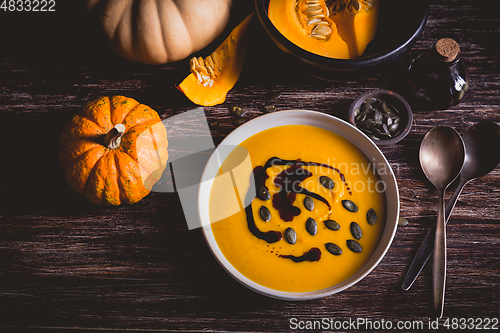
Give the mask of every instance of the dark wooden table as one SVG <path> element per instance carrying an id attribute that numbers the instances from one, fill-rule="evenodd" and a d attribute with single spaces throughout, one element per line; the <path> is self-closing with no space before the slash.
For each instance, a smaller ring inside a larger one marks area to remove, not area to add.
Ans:
<path id="1" fill-rule="evenodd" d="M 66 9 L 60 1 L 55 13 L 33 14 L 0 12 L 0 140 L 2 161 L 0 169 L 0 332 L 24 331 L 28 328 L 51 331 L 96 330 L 267 332 L 292 331 L 291 320 L 333 320 L 341 323 L 363 319 L 381 324 L 390 321 L 393 327 L 379 330 L 394 332 L 399 321 L 429 328 L 431 303 L 431 266 L 427 265 L 413 287 L 407 292 L 401 290 L 402 279 L 420 243 L 435 219 L 437 194 L 420 169 L 417 150 L 425 133 L 436 125 L 450 125 L 463 134 L 469 126 L 481 121 L 500 122 L 500 43 L 500 16 L 485 3 L 471 0 L 432 1 L 430 17 L 422 37 L 402 61 L 375 73 L 326 81 L 311 77 L 288 62 L 262 37 L 262 31 L 256 28 L 242 76 L 224 104 L 204 108 L 216 145 L 235 127 L 234 119 L 228 112 L 228 106 L 236 104 L 248 109 L 248 118 L 258 117 L 267 91 L 274 88 L 284 93 L 274 104 L 279 109 L 300 108 L 320 111 L 346 119 L 347 108 L 356 96 L 368 90 L 386 88 L 401 91 L 402 76 L 409 60 L 442 37 L 453 37 L 459 42 L 471 75 L 471 87 L 462 103 L 445 111 L 415 111 L 413 128 L 405 140 L 395 145 L 381 148 L 395 171 L 401 198 L 401 215 L 409 220 L 409 225 L 399 228 L 387 255 L 365 279 L 342 293 L 314 301 L 288 302 L 267 298 L 249 290 L 230 277 L 211 255 L 199 229 L 189 232 L 177 193 L 152 193 L 139 203 L 112 208 L 97 207 L 75 194 L 65 183 L 58 162 L 59 137 L 64 122 L 86 102 L 102 95 L 120 94 L 132 97 L 154 108 L 165 119 L 195 107 L 175 87 L 187 73 L 187 62 L 157 66 L 137 64 L 123 60 L 102 46 L 102 42 L 78 9 Z M 439 329 L 463 318 L 485 324 L 485 319 L 500 318 L 500 171 L 498 167 L 491 173 L 466 185 L 448 227 L 448 262 L 445 311 Z M 452 195 L 455 185 L 448 190 L 447 199 Z M 364 325 L 358 331 L 368 331 Z"/>

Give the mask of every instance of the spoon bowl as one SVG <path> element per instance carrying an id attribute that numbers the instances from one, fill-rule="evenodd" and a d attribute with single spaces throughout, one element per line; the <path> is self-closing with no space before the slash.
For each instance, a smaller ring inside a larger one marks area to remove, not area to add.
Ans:
<path id="1" fill-rule="evenodd" d="M 467 181 L 484 176 L 493 170 L 500 162 L 500 139 L 500 127 L 496 123 L 488 122 L 484 122 L 475 125 L 468 129 L 462 138 L 466 149 L 466 153 L 464 165 L 461 174 L 461 178 Z M 494 150 L 490 148 L 494 146 Z"/>
<path id="2" fill-rule="evenodd" d="M 424 173 L 429 180 L 438 190 L 445 190 L 451 182 L 453 182 L 460 173 L 464 162 L 465 154 L 464 144 L 459 134 L 452 128 L 444 126 L 434 128 L 426 134 L 421 144 L 419 154 L 420 163 Z"/>
<path id="3" fill-rule="evenodd" d="M 454 129 L 444 126 L 434 128 L 428 132 L 422 141 L 419 153 L 420 163 L 425 175 L 436 188 L 438 192 L 438 212 L 436 226 L 435 242 L 434 245 L 435 249 L 433 261 L 433 289 L 434 311 L 435 318 L 441 318 L 443 313 L 446 269 L 446 243 L 445 220 L 444 195 L 446 189 L 457 177 L 460 173 L 464 163 L 465 157 L 465 149 L 464 144 L 460 136 Z"/>

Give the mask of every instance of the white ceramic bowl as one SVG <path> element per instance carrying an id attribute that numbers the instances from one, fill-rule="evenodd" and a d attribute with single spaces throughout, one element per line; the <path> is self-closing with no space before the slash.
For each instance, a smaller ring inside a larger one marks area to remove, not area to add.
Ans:
<path id="1" fill-rule="evenodd" d="M 361 150 L 375 165 L 380 174 L 381 179 L 386 185 L 386 200 L 387 206 L 385 226 L 380 242 L 374 253 L 365 265 L 353 275 L 344 281 L 325 289 L 308 292 L 287 292 L 271 289 L 258 284 L 244 276 L 232 266 L 222 253 L 213 235 L 209 219 L 209 196 L 215 174 L 220 165 L 219 158 L 222 163 L 229 153 L 226 148 L 219 151 L 220 157 L 215 156 L 219 147 L 208 161 L 202 176 L 202 181 L 199 189 L 198 202 L 199 213 L 205 238 L 213 254 L 226 271 L 238 281 L 252 290 L 271 297 L 288 300 L 307 300 L 319 298 L 343 291 L 358 282 L 371 272 L 383 258 L 392 243 L 397 227 L 397 223 L 399 216 L 399 196 L 396 179 L 389 164 L 380 150 L 366 135 L 350 124 L 338 118 L 319 112 L 303 110 L 286 110 L 264 115 L 247 122 L 233 131 L 221 142 L 220 146 L 234 146 L 257 133 L 273 127 L 285 125 L 308 125 L 329 130 L 347 139 Z"/>

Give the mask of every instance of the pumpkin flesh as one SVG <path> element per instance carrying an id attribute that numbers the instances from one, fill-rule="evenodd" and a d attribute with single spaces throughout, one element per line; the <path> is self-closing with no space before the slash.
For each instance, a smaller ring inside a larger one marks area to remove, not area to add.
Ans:
<path id="1" fill-rule="evenodd" d="M 225 40 L 212 54 L 205 58 L 192 58 L 190 64 L 191 70 L 191 74 L 184 79 L 178 87 L 193 103 L 204 106 L 211 106 L 223 103 L 229 90 L 233 88 L 240 76 L 243 66 L 247 45 L 246 35 L 252 16 L 250 15 L 237 26 Z"/>
<path id="2" fill-rule="evenodd" d="M 77 193 L 84 195 L 94 203 L 101 205 L 119 205 L 123 202 L 130 203 L 138 202 L 149 193 L 152 187 L 160 178 L 166 166 L 168 155 L 168 143 L 166 130 L 156 112 L 147 106 L 139 103 L 133 99 L 119 96 L 101 98 L 89 103 L 66 124 L 61 137 L 60 160 L 67 182 Z M 103 137 L 113 129 L 117 123 L 125 126 L 119 147 L 113 149 L 108 148 L 103 141 Z"/>
<path id="3" fill-rule="evenodd" d="M 341 59 L 350 59 L 362 56 L 367 46 L 373 39 L 375 35 L 378 21 L 378 0 L 275 0 L 270 0 L 268 14 L 271 21 L 280 32 L 291 42 L 308 51 L 322 56 Z M 319 35 L 314 33 L 314 28 L 320 25 L 327 25 L 329 29 L 323 28 L 323 33 Z M 318 11 L 321 6 L 322 14 Z"/>
<path id="4" fill-rule="evenodd" d="M 269 3 L 269 9 L 268 14 L 271 21 L 284 36 L 293 43 L 302 48 L 310 52 L 327 57 L 343 59 L 349 59 L 349 51 L 347 43 L 342 39 L 338 33 L 335 24 L 331 25 L 332 32 L 326 40 L 320 40 L 310 36 L 311 31 L 302 19 L 303 15 L 298 13 L 303 11 L 297 8 L 303 3 L 296 0 L 271 0 Z"/>

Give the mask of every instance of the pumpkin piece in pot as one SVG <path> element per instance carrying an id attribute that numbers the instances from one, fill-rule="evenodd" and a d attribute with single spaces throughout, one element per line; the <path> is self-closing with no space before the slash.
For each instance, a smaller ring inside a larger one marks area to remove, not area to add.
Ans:
<path id="1" fill-rule="evenodd" d="M 330 17 L 338 27 L 339 33 L 343 40 L 347 42 L 350 54 L 350 58 L 355 58 L 361 56 L 364 52 L 367 46 L 374 38 L 377 28 L 378 22 L 379 0 L 336 0 L 329 1 Z"/>
<path id="2" fill-rule="evenodd" d="M 349 52 L 347 43 L 343 40 L 338 33 L 336 24 L 329 17 L 329 11 L 324 0 L 270 0 L 269 5 L 268 14 L 271 21 L 283 36 L 298 46 L 312 53 L 327 57 L 343 59 L 349 59 Z"/>
<path id="3" fill-rule="evenodd" d="M 168 157 L 168 143 L 166 129 L 156 111 L 130 98 L 118 96 L 100 98 L 88 103 L 65 126 L 61 135 L 59 159 L 65 174 L 65 178 L 69 185 L 78 193 L 85 196 L 95 204 L 104 205 L 119 205 L 123 202 L 130 203 L 138 202 L 148 194 L 153 186 L 160 178 L 166 166 Z"/>
<path id="4" fill-rule="evenodd" d="M 252 16 L 252 14 L 247 17 L 236 27 L 219 47 L 210 55 L 204 59 L 200 57 L 195 57 L 190 60 L 190 66 L 191 74 L 184 79 L 178 87 L 194 104 L 205 106 L 211 106 L 223 103 L 229 90 L 231 90 L 238 80 L 242 70 L 247 46 L 247 40 L 246 35 Z"/>

